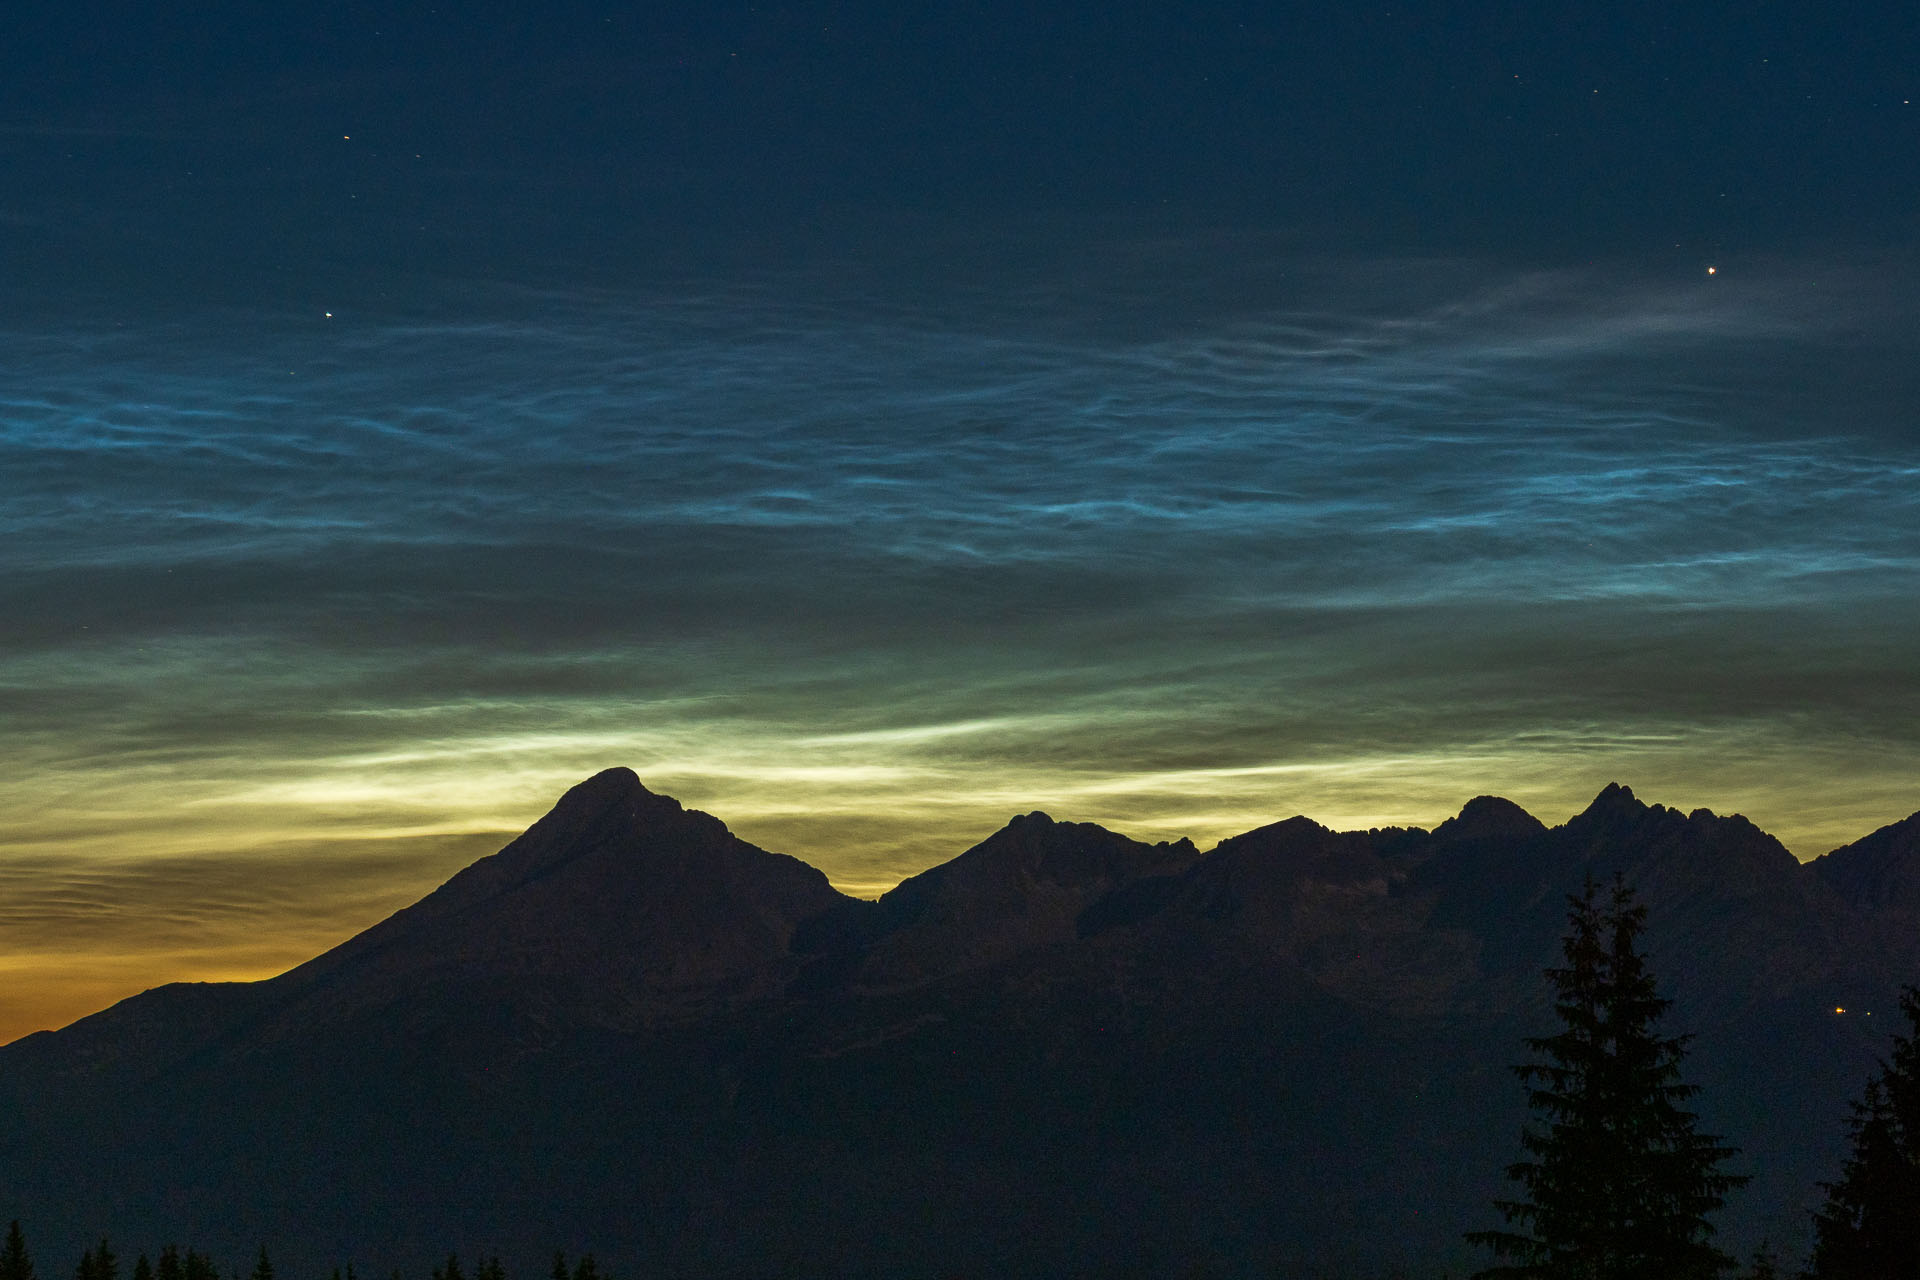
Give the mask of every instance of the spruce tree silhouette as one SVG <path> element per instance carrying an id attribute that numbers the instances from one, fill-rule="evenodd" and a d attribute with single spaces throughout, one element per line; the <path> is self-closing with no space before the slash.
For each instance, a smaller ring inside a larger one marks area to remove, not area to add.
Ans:
<path id="1" fill-rule="evenodd" d="M 1895 1036 L 1893 1054 L 1866 1087 L 1862 1100 L 1852 1104 L 1851 1131 L 1853 1146 L 1838 1182 L 1825 1184 L 1827 1203 L 1814 1215 L 1815 1243 L 1807 1274 L 1817 1280 L 1874 1280 L 1895 1276 L 1920 1276 L 1920 988 L 1907 987 L 1899 1004 L 1909 1023 L 1908 1034 Z"/>
<path id="2" fill-rule="evenodd" d="M 1698 1280 L 1730 1270 L 1735 1261 L 1709 1243 L 1713 1229 L 1706 1216 L 1722 1205 L 1725 1192 L 1747 1181 L 1718 1168 L 1735 1150 L 1695 1131 L 1696 1116 L 1680 1105 L 1697 1091 L 1678 1077 L 1688 1037 L 1661 1037 L 1655 1027 L 1668 1008 L 1636 947 L 1646 914 L 1618 877 L 1604 906 L 1590 877 L 1580 895 L 1569 897 L 1569 930 L 1562 942 L 1565 965 L 1547 970 L 1562 1031 L 1525 1042 L 1538 1059 L 1515 1067 L 1534 1115 L 1521 1134 L 1525 1157 L 1505 1170 L 1522 1197 L 1494 1202 L 1508 1228 L 1467 1234 L 1507 1263 L 1477 1273 L 1477 1280 Z"/>
<path id="3" fill-rule="evenodd" d="M 34 1266 L 26 1247 L 18 1219 L 11 1221 L 4 1246 L 0 1246 L 0 1280 L 35 1280 Z"/>
<path id="4" fill-rule="evenodd" d="M 220 1280 L 218 1269 L 210 1258 L 197 1252 L 189 1245 L 183 1264 L 183 1280 Z"/>
<path id="5" fill-rule="evenodd" d="M 117 1257 L 112 1251 L 107 1240 L 103 1237 L 96 1248 L 85 1250 L 76 1269 L 76 1280 L 117 1280 Z"/>

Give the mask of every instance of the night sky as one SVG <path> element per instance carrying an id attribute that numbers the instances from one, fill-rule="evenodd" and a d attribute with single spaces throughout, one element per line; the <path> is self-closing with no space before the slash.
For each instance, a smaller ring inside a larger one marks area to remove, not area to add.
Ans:
<path id="1" fill-rule="evenodd" d="M 268 976 L 377 921 L 534 820 L 568 784 L 612 764 L 870 896 L 1034 808 L 1149 838 L 1215 839 L 1302 811 L 1333 826 L 1430 825 L 1490 790 L 1558 823 L 1615 779 L 1652 801 L 1744 813 L 1808 858 L 1920 808 L 1920 10 L 1909 4 L 759 4 L 23 4 L 0 14 L 0 1042 L 169 980 Z"/>

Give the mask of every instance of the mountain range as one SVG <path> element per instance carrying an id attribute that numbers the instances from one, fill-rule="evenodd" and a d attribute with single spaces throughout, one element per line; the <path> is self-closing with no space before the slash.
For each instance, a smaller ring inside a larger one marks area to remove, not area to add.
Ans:
<path id="1" fill-rule="evenodd" d="M 1802 1248 L 1820 1180 L 1838 1175 L 1848 1110 L 1892 1035 L 1898 986 L 1920 979 L 1920 814 L 1805 864 L 1745 818 L 1649 805 L 1611 784 L 1582 813 L 1551 829 L 1509 801 L 1483 795 L 1437 827 L 1338 832 L 1297 816 L 1199 850 L 1031 813 L 872 902 L 840 895 L 813 866 L 741 841 L 722 824 L 612 768 L 581 783 L 520 837 L 390 918 L 272 980 L 160 986 L 65 1028 L 0 1047 L 0 1217 L 19 1217 L 60 1264 L 105 1230 L 126 1250 L 175 1241 L 244 1261 L 265 1241 L 289 1276 L 345 1264 L 420 1269 L 454 1249 L 501 1254 L 519 1274 L 543 1274 L 554 1249 L 591 1250 L 619 1280 L 651 1276 L 1434 1275 L 1483 1262 L 1459 1237 L 1492 1221 L 1526 1112 L 1511 1066 L 1554 1021 L 1542 970 L 1557 961 L 1568 896 L 1588 878 L 1625 877 L 1648 909 L 1649 963 L 1674 1003 L 1663 1029 L 1692 1036 L 1685 1066 L 1705 1128 L 1741 1149 L 1733 1170 L 1753 1176 L 1719 1218 L 1728 1247 Z"/>

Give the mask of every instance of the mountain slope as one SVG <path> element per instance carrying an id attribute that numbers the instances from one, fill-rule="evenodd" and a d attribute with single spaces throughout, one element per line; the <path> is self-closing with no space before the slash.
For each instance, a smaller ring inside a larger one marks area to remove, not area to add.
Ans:
<path id="1" fill-rule="evenodd" d="M 782 989 L 794 970 L 788 944 L 797 923 L 850 900 L 832 889 L 821 872 L 796 859 L 761 850 L 735 837 L 716 819 L 646 790 L 629 769 L 610 769 L 570 790 L 548 815 L 500 852 L 476 862 L 418 903 L 268 984 L 286 1005 L 262 1034 L 293 1037 L 336 1022 L 376 1020 L 448 999 L 508 1007 L 524 1019 L 629 1031 L 699 1016 L 712 1006 L 768 997 Z"/>
<path id="2" fill-rule="evenodd" d="M 1879 950 L 1902 972 L 1920 975 L 1920 814 L 1916 814 L 1809 862 L 1808 870 L 1869 924 L 1873 932 L 1869 945 Z"/>
<path id="3" fill-rule="evenodd" d="M 615 767 L 570 789 L 547 815 L 499 852 L 475 862 L 423 899 L 292 971 L 261 983 L 175 984 L 136 996 L 63 1032 L 33 1036 L 1 1052 L 45 1059 L 46 1069 L 98 1079 L 156 1077 L 206 1053 L 253 1055 L 326 1043 L 404 1041 L 411 1053 L 463 1054 L 487 1061 L 532 1050 L 555 1034 L 590 1028 L 629 1030 L 700 1017 L 715 1006 L 767 997 L 780 991 L 798 966 L 787 945 L 798 922 L 852 901 L 831 888 L 822 872 L 794 858 L 765 852 L 733 836 L 718 820 L 646 790 L 631 770 Z"/>

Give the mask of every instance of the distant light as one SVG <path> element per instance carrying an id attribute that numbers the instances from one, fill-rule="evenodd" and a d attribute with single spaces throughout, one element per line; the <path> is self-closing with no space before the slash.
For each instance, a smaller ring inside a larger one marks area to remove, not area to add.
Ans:
<path id="1" fill-rule="evenodd" d="M 1843 1014 L 1846 1012 L 1845 1007 L 1837 1006 L 1833 1009 L 1835 1014 Z"/>
<path id="2" fill-rule="evenodd" d="M 322 313 L 327 318 L 332 318 L 333 313 L 329 311 Z"/>
<path id="3" fill-rule="evenodd" d="M 1705 269 L 1708 275 L 1713 275 L 1717 273 L 1717 267 L 1713 266 L 1709 266 Z"/>

